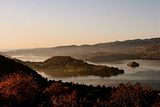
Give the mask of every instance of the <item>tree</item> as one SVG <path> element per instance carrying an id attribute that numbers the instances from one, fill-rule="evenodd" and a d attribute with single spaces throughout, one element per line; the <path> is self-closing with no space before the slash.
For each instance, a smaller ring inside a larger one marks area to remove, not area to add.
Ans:
<path id="1" fill-rule="evenodd" d="M 29 76 L 21 73 L 15 74 L 17 73 L 13 73 L 13 74 L 6 76 L 1 80 L 0 84 L 0 88 L 1 100 L 2 100 L 7 103 L 9 102 L 12 106 L 15 104 L 20 105 L 25 103 L 27 107 L 28 104 L 34 103 L 34 101 L 39 89 L 38 90 L 38 85 L 34 80 L 32 76 Z"/>

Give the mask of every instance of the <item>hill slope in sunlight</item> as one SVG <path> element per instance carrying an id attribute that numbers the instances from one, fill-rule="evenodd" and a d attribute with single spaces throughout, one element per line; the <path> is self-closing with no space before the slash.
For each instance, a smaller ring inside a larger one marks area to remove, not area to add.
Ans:
<path id="1" fill-rule="evenodd" d="M 82 60 L 78 60 L 73 58 L 69 56 L 55 56 L 53 57 L 52 57 L 43 62 L 26 62 L 26 66 L 27 65 L 36 70 L 40 72 L 44 72 L 52 76 L 86 76 L 90 75 L 101 76 L 105 77 L 116 76 L 116 75 L 124 73 L 124 70 L 121 70 L 117 68 L 111 67 L 106 66 L 98 65 L 89 64 L 85 62 Z"/>

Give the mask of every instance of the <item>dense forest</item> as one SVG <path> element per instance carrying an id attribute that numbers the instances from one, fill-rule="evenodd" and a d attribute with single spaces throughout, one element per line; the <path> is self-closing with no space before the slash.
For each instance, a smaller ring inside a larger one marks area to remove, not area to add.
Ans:
<path id="1" fill-rule="evenodd" d="M 93 75 L 97 76 L 106 77 L 115 76 L 119 74 L 123 74 L 124 72 L 125 71 L 117 68 L 111 67 L 110 67 L 102 65 L 97 65 L 89 64 L 85 62 L 82 60 L 78 60 L 73 58 L 69 56 L 55 56 L 53 57 L 52 57 L 43 62 L 22 62 L 24 63 L 37 71 L 41 72 L 45 72 L 45 73 L 50 75 L 53 76 L 84 76 Z"/>

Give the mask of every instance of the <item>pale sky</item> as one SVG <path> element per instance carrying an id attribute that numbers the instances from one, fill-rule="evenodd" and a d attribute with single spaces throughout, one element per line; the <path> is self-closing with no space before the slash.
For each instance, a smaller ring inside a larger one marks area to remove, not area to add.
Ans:
<path id="1" fill-rule="evenodd" d="M 72 45 L 91 44 L 121 40 L 131 39 L 144 38 L 160 37 L 160 0 L 0 0 L 0 49 L 7 49 L 28 48 L 47 47 L 51 47 L 65 45 Z"/>

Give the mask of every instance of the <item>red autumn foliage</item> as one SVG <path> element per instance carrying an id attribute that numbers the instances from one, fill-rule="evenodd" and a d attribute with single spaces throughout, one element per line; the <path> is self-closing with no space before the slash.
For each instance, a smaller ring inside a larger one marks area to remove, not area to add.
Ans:
<path id="1" fill-rule="evenodd" d="M 54 95 L 55 96 L 63 95 L 64 94 L 68 91 L 69 91 L 69 87 L 65 86 L 63 86 L 63 84 L 59 82 L 56 82 L 54 83 L 50 86 L 44 90 L 44 93 L 49 95 L 52 96 Z"/>
<path id="2" fill-rule="evenodd" d="M 15 74 L 17 73 L 12 73 L 14 74 L 11 74 L 3 78 L 0 83 L 0 93 L 2 97 L 0 98 L 5 100 L 15 98 L 15 100 L 19 103 L 21 103 L 25 101 L 34 99 L 35 96 L 38 91 L 38 85 L 34 80 L 32 76 L 28 76 L 21 73 Z"/>
<path id="3" fill-rule="evenodd" d="M 70 106 L 75 107 L 77 104 L 77 91 L 73 90 L 73 92 L 68 86 L 64 86 L 61 82 L 56 82 L 54 83 L 43 91 L 43 93 L 49 96 L 50 98 L 50 100 L 52 104 L 52 106 L 57 107 L 68 107 Z"/>
<path id="4" fill-rule="evenodd" d="M 111 106 L 118 107 L 125 107 L 123 106 L 128 107 L 148 107 L 152 106 L 152 105 L 155 101 L 153 90 L 149 87 L 147 85 L 143 86 L 142 85 L 138 83 L 133 85 L 130 83 L 125 84 L 127 85 L 121 84 L 118 86 L 116 91 L 112 93 L 111 99 L 110 100 Z"/>
<path id="5" fill-rule="evenodd" d="M 44 86 L 44 90 L 40 89 L 39 88 L 37 83 L 34 78 L 30 75 L 30 76 L 20 73 L 16 74 L 17 73 L 13 73 L 3 78 L 0 82 L 0 107 L 2 101 L 2 105 L 8 107 L 26 107 L 30 106 L 43 107 L 49 106 L 47 107 L 75 107 L 79 106 L 81 107 L 85 106 L 106 107 L 152 107 L 153 105 L 157 105 L 156 100 L 156 96 L 154 92 L 151 88 L 147 86 L 143 86 L 140 84 L 130 84 L 132 83 L 125 84 L 121 84 L 117 87 L 115 88 L 103 87 L 98 87 L 79 85 L 67 83 L 58 82 L 54 82 L 46 88 Z"/>

